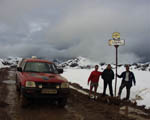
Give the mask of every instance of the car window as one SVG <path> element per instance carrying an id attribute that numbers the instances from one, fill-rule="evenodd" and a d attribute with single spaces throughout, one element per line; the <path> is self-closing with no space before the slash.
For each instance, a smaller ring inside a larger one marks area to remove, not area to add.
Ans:
<path id="1" fill-rule="evenodd" d="M 18 62 L 17 67 L 22 67 L 22 65 L 24 61 L 24 59 L 22 59 L 22 60 Z"/>
<path id="2" fill-rule="evenodd" d="M 26 62 L 23 61 L 21 65 L 19 66 L 22 67 L 22 70 L 25 66 Z"/>
<path id="3" fill-rule="evenodd" d="M 58 73 L 57 69 L 54 64 L 45 63 L 41 62 L 27 62 L 24 69 L 25 72 L 34 72 L 49 73 Z"/>
<path id="4" fill-rule="evenodd" d="M 57 68 L 56 68 L 55 64 L 49 64 L 50 71 L 56 74 L 58 74 Z"/>

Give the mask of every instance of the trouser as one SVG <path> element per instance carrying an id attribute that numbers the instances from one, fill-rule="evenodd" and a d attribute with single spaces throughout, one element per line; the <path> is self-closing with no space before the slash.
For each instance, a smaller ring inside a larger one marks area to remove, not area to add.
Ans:
<path id="1" fill-rule="evenodd" d="M 131 85 L 128 84 L 130 83 L 125 82 L 123 83 L 122 83 L 119 89 L 119 91 L 118 95 L 121 96 L 122 91 L 125 86 L 127 91 L 126 96 L 127 101 L 128 100 L 130 96 L 130 91 Z"/>
<path id="2" fill-rule="evenodd" d="M 109 81 L 104 80 L 104 84 L 103 95 L 107 94 L 106 93 L 107 85 L 109 85 L 109 87 L 110 95 L 113 96 L 112 81 L 113 80 Z"/>

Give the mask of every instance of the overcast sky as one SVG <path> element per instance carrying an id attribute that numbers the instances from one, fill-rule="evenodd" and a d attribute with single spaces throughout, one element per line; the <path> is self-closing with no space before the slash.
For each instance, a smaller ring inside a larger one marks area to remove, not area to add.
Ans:
<path id="1" fill-rule="evenodd" d="M 11 56 L 21 56 L 21 57 L 34 55 L 38 56 L 59 57 L 72 57 L 81 56 L 88 57 L 95 60 L 110 62 L 114 62 L 115 58 L 115 51 L 114 47 L 108 46 L 108 40 L 112 38 L 112 32 L 120 32 L 121 38 L 126 41 L 126 45 L 119 47 L 119 58 L 120 62 L 136 62 L 146 58 L 146 59 L 150 60 L 149 52 L 150 50 L 150 0 L 0 0 L 0 57 Z"/>

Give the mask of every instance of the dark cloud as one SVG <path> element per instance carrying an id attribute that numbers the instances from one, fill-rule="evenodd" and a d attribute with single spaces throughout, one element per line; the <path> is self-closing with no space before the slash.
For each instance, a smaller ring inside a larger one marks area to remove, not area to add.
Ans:
<path id="1" fill-rule="evenodd" d="M 110 0 L 93 0 L 95 1 L 88 0 L 84 1 L 78 0 L 73 1 L 67 0 L 43 0 L 12 0 L 14 1 L 6 0 L 1 0 L 0 3 L 0 50 L 0 56 L 30 56 L 34 55 L 47 57 L 68 57 L 83 56 L 92 58 L 96 60 L 110 62 L 114 62 L 115 56 L 115 51 L 113 47 L 108 46 L 108 41 L 111 37 L 112 33 L 117 31 L 121 33 L 121 39 L 126 39 L 126 46 L 121 46 L 119 49 L 119 58 L 120 62 L 134 62 L 139 61 L 145 59 L 150 60 L 149 52 L 150 24 L 150 17 L 149 13 L 150 9 L 150 1 L 146 0 L 125 0 L 127 1 L 119 0 L 112 1 Z"/>

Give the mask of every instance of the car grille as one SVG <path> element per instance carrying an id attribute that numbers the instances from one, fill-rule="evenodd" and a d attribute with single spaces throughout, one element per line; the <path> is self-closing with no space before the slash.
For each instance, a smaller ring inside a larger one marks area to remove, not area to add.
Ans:
<path id="1" fill-rule="evenodd" d="M 42 85 L 42 88 L 57 88 L 55 87 L 59 85 L 60 87 L 60 83 L 51 83 L 41 82 L 37 82 L 36 85 L 38 87 Z"/>

